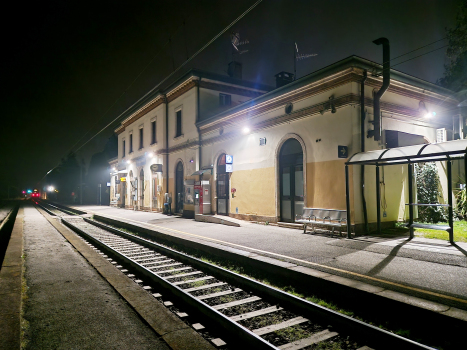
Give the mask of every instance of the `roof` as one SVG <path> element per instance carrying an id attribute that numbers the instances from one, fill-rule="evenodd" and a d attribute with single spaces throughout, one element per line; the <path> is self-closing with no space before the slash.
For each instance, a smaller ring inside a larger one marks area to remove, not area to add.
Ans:
<path id="1" fill-rule="evenodd" d="M 250 108 L 310 84 L 350 68 L 354 68 L 367 69 L 369 77 L 372 72 L 381 72 L 383 68 L 382 65 L 372 61 L 353 55 L 309 74 L 299 79 L 293 81 L 258 97 L 220 113 L 210 118 L 198 122 L 197 125 L 200 126 L 211 123 L 217 119 L 239 112 L 244 109 Z M 443 96 L 448 97 L 458 103 L 455 99 L 453 92 L 437 85 L 401 72 L 391 68 L 391 80 L 400 82 L 409 85 L 414 86 L 420 89 L 438 94 Z"/>
<path id="2" fill-rule="evenodd" d="M 149 91 L 122 113 L 120 114 L 119 119 L 128 117 L 143 107 L 151 101 L 159 96 L 163 97 L 166 94 L 170 92 L 185 82 L 190 79 L 209 79 L 224 83 L 236 85 L 251 89 L 254 89 L 266 92 L 274 89 L 271 86 L 263 84 L 240 79 L 233 78 L 228 76 L 196 69 L 192 69 L 171 83 L 164 86 L 159 84 Z"/>
<path id="3" fill-rule="evenodd" d="M 387 165 L 404 164 L 421 162 L 442 161 L 465 156 L 467 152 L 467 140 L 456 140 L 439 143 L 425 144 L 371 151 L 356 153 L 345 163 L 348 165 L 354 165 L 358 164 L 363 165 Z"/>

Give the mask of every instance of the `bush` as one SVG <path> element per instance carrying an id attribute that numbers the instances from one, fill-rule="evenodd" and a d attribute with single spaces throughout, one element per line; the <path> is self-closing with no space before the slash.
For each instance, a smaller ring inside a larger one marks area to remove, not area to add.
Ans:
<path id="1" fill-rule="evenodd" d="M 436 164 L 432 162 L 428 163 L 419 163 L 415 164 L 415 172 L 417 180 L 417 191 L 418 203 L 429 204 L 439 204 L 439 198 L 441 197 L 439 176 L 437 171 Z M 448 216 L 443 207 L 430 207 L 418 206 L 418 217 L 420 221 L 430 223 L 446 222 L 448 220 Z"/>
<path id="2" fill-rule="evenodd" d="M 467 215 L 467 192 L 466 187 L 464 187 L 457 193 L 456 197 L 457 205 L 455 209 L 455 211 L 458 217 L 462 219 L 465 219 Z"/>

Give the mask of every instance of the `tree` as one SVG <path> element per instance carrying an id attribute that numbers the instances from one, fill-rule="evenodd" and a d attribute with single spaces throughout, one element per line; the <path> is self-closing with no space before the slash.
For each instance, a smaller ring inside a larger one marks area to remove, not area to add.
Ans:
<path id="1" fill-rule="evenodd" d="M 446 54 L 449 59 L 449 63 L 445 65 L 445 76 L 437 81 L 440 85 L 463 95 L 467 92 L 467 0 L 463 0 L 460 5 L 456 18 L 456 24 L 454 28 L 446 28 L 448 41 L 448 46 Z"/>
<path id="2" fill-rule="evenodd" d="M 442 195 L 440 191 L 440 182 L 437 169 L 435 163 L 431 162 L 429 163 L 417 163 L 415 166 L 415 170 L 417 182 L 417 192 L 418 202 L 422 204 L 439 204 L 439 199 Z M 421 222 L 435 223 L 443 221 L 447 221 L 448 217 L 442 207 L 436 206 L 418 206 L 418 217 Z"/>

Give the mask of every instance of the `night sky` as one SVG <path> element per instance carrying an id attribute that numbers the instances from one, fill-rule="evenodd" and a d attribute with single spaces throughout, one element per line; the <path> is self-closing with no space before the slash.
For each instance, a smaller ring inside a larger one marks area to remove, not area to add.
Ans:
<path id="1" fill-rule="evenodd" d="M 253 4 L 255 0 L 207 1 L 97 1 L 74 1 L 21 2 L 2 9 L 1 121 L 0 134 L 1 157 L 0 195 L 4 194 L 9 185 L 22 189 L 32 187 L 70 151 L 74 151 L 170 73 L 211 39 Z M 239 32 L 242 39 L 248 39 L 250 43 L 243 48 L 250 50 L 237 58 L 243 63 L 243 79 L 274 85 L 274 74 L 284 70 L 293 72 L 293 44 L 297 42 L 301 53 L 318 53 L 315 57 L 297 63 L 298 78 L 353 54 L 382 63 L 382 49 L 371 41 L 383 36 L 390 40 L 392 58 L 446 37 L 445 28 L 454 26 L 457 7 L 460 1 L 410 0 L 373 1 L 350 0 L 320 1 L 264 0 L 234 26 L 233 31 Z M 188 65 L 179 75 L 195 67 L 226 75 L 228 62 L 232 60 L 229 30 Z M 393 67 L 401 71 L 432 82 L 443 76 L 445 60 L 445 48 Z M 88 162 L 91 155 L 102 150 L 116 123 L 78 151 L 78 157 Z M 392 65 L 446 45 L 444 40 L 393 61 Z"/>

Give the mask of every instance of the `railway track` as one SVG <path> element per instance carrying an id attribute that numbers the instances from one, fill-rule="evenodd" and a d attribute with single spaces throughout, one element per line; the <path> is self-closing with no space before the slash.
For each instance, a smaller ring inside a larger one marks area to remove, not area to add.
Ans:
<path id="1" fill-rule="evenodd" d="M 70 217 L 71 212 L 58 207 L 46 205 L 42 207 L 54 215 L 61 216 L 62 223 L 76 232 L 90 245 L 103 254 L 138 283 L 142 284 L 141 278 L 156 286 L 172 296 L 186 308 L 185 313 L 178 310 L 177 314 L 182 317 L 190 313 L 200 314 L 203 321 L 219 329 L 230 350 L 247 346 L 252 349 L 350 349 L 354 350 L 383 349 L 433 349 L 423 345 L 338 313 L 235 273 L 142 238 L 92 220 L 78 216 Z M 161 298 L 161 293 L 153 293 L 154 297 Z M 202 327 L 199 323 L 192 326 L 196 329 Z"/>

